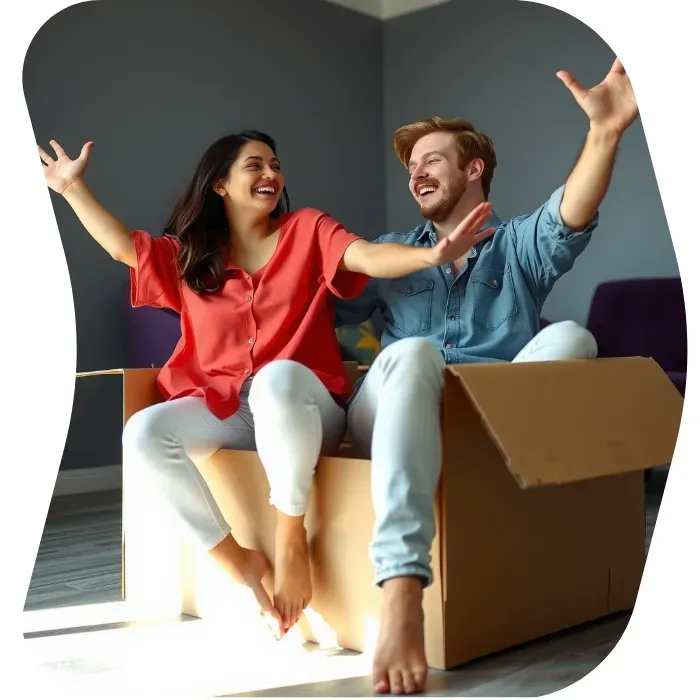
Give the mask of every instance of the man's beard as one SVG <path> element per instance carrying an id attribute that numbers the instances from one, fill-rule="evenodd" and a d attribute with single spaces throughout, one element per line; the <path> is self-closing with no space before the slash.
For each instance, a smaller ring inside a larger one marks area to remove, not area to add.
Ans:
<path id="1" fill-rule="evenodd" d="M 429 205 L 420 203 L 420 215 L 424 218 L 439 224 L 445 222 L 452 212 L 459 201 L 466 191 L 466 186 L 453 185 L 449 190 L 441 187 L 437 190 L 440 194 L 439 199 Z"/>

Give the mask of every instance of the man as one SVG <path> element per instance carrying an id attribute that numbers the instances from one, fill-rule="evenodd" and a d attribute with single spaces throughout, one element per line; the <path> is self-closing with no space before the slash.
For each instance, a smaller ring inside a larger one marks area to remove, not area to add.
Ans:
<path id="1" fill-rule="evenodd" d="M 435 535 L 433 501 L 440 473 L 441 455 L 439 412 L 446 363 L 533 361 L 596 357 L 598 347 L 590 333 L 571 321 L 554 324 L 539 332 L 540 309 L 556 281 L 569 270 L 588 244 L 598 221 L 598 209 L 607 191 L 620 138 L 639 115 L 630 80 L 617 59 L 602 83 L 587 91 L 567 71 L 557 73 L 591 121 L 582 154 L 565 183 L 536 212 L 501 223 L 495 216 L 484 227 L 498 227 L 494 235 L 476 244 L 465 256 L 450 263 L 396 280 L 373 280 L 361 299 L 337 304 L 338 325 L 360 323 L 380 309 L 386 322 L 381 351 L 353 397 L 348 410 L 348 427 L 355 444 L 372 458 L 372 489 L 376 518 L 371 554 L 377 572 L 376 583 L 384 589 L 379 639 L 374 661 L 374 688 L 377 693 L 412 693 L 424 691 L 427 669 L 423 635 L 422 589 L 432 583 L 430 548 Z M 409 188 L 427 222 L 406 233 L 388 233 L 376 241 L 401 241 L 416 246 L 434 246 L 446 237 L 475 206 L 487 200 L 497 158 L 490 139 L 466 121 L 433 118 L 400 128 L 394 135 L 395 151 L 410 175 Z"/>

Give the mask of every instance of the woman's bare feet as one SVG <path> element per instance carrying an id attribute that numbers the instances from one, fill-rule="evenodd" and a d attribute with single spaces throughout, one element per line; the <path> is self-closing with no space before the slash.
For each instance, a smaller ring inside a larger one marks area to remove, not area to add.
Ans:
<path id="1" fill-rule="evenodd" d="M 270 568 L 268 560 L 263 553 L 256 550 L 242 548 L 230 535 L 208 553 L 221 565 L 234 581 L 249 588 L 261 615 L 275 637 L 279 640 L 285 635 L 281 616 L 273 604 L 262 583 L 263 578 Z"/>
<path id="2" fill-rule="evenodd" d="M 409 694 L 424 692 L 428 671 L 424 641 L 424 620 L 422 604 L 423 590 L 422 582 L 417 577 L 397 577 L 383 583 L 383 599 L 379 635 L 373 666 L 373 686 L 376 693 Z"/>
<path id="3" fill-rule="evenodd" d="M 278 512 L 278 516 L 275 543 L 274 592 L 274 605 L 281 614 L 283 627 L 285 633 L 295 625 L 310 602 L 312 594 L 312 588 L 307 534 L 304 525 L 304 516 L 291 517 Z"/>

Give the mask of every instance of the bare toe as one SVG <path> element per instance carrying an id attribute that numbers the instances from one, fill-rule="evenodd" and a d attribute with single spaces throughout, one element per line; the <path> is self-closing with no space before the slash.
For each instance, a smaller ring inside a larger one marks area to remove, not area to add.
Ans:
<path id="1" fill-rule="evenodd" d="M 403 680 L 401 671 L 397 669 L 390 669 L 389 673 L 391 693 L 397 695 L 404 694 Z"/>
<path id="2" fill-rule="evenodd" d="M 420 693 L 424 692 L 426 686 L 427 680 L 427 667 L 419 670 L 414 669 L 413 674 L 414 681 L 416 690 L 415 692 Z"/>
<path id="3" fill-rule="evenodd" d="M 390 687 L 387 670 L 385 667 L 375 664 L 373 671 L 373 685 L 375 693 L 384 694 L 389 693 Z"/>
<path id="4" fill-rule="evenodd" d="M 417 692 L 415 680 L 412 671 L 408 670 L 404 670 L 402 674 L 403 678 L 403 687 L 406 694 L 413 694 Z"/>

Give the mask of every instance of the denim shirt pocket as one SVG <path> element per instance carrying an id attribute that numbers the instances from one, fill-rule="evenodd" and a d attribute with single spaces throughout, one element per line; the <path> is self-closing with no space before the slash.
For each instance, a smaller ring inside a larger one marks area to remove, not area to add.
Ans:
<path id="1" fill-rule="evenodd" d="M 391 280 L 389 305 L 393 318 L 393 324 L 396 331 L 405 338 L 423 333 L 430 328 L 434 281 L 427 278 L 404 278 L 396 280 Z"/>
<path id="2" fill-rule="evenodd" d="M 472 270 L 470 283 L 473 300 L 473 322 L 476 326 L 485 331 L 494 331 L 509 319 L 515 316 L 518 310 L 510 265 L 506 264 L 504 269 L 493 269 L 485 268 Z"/>

